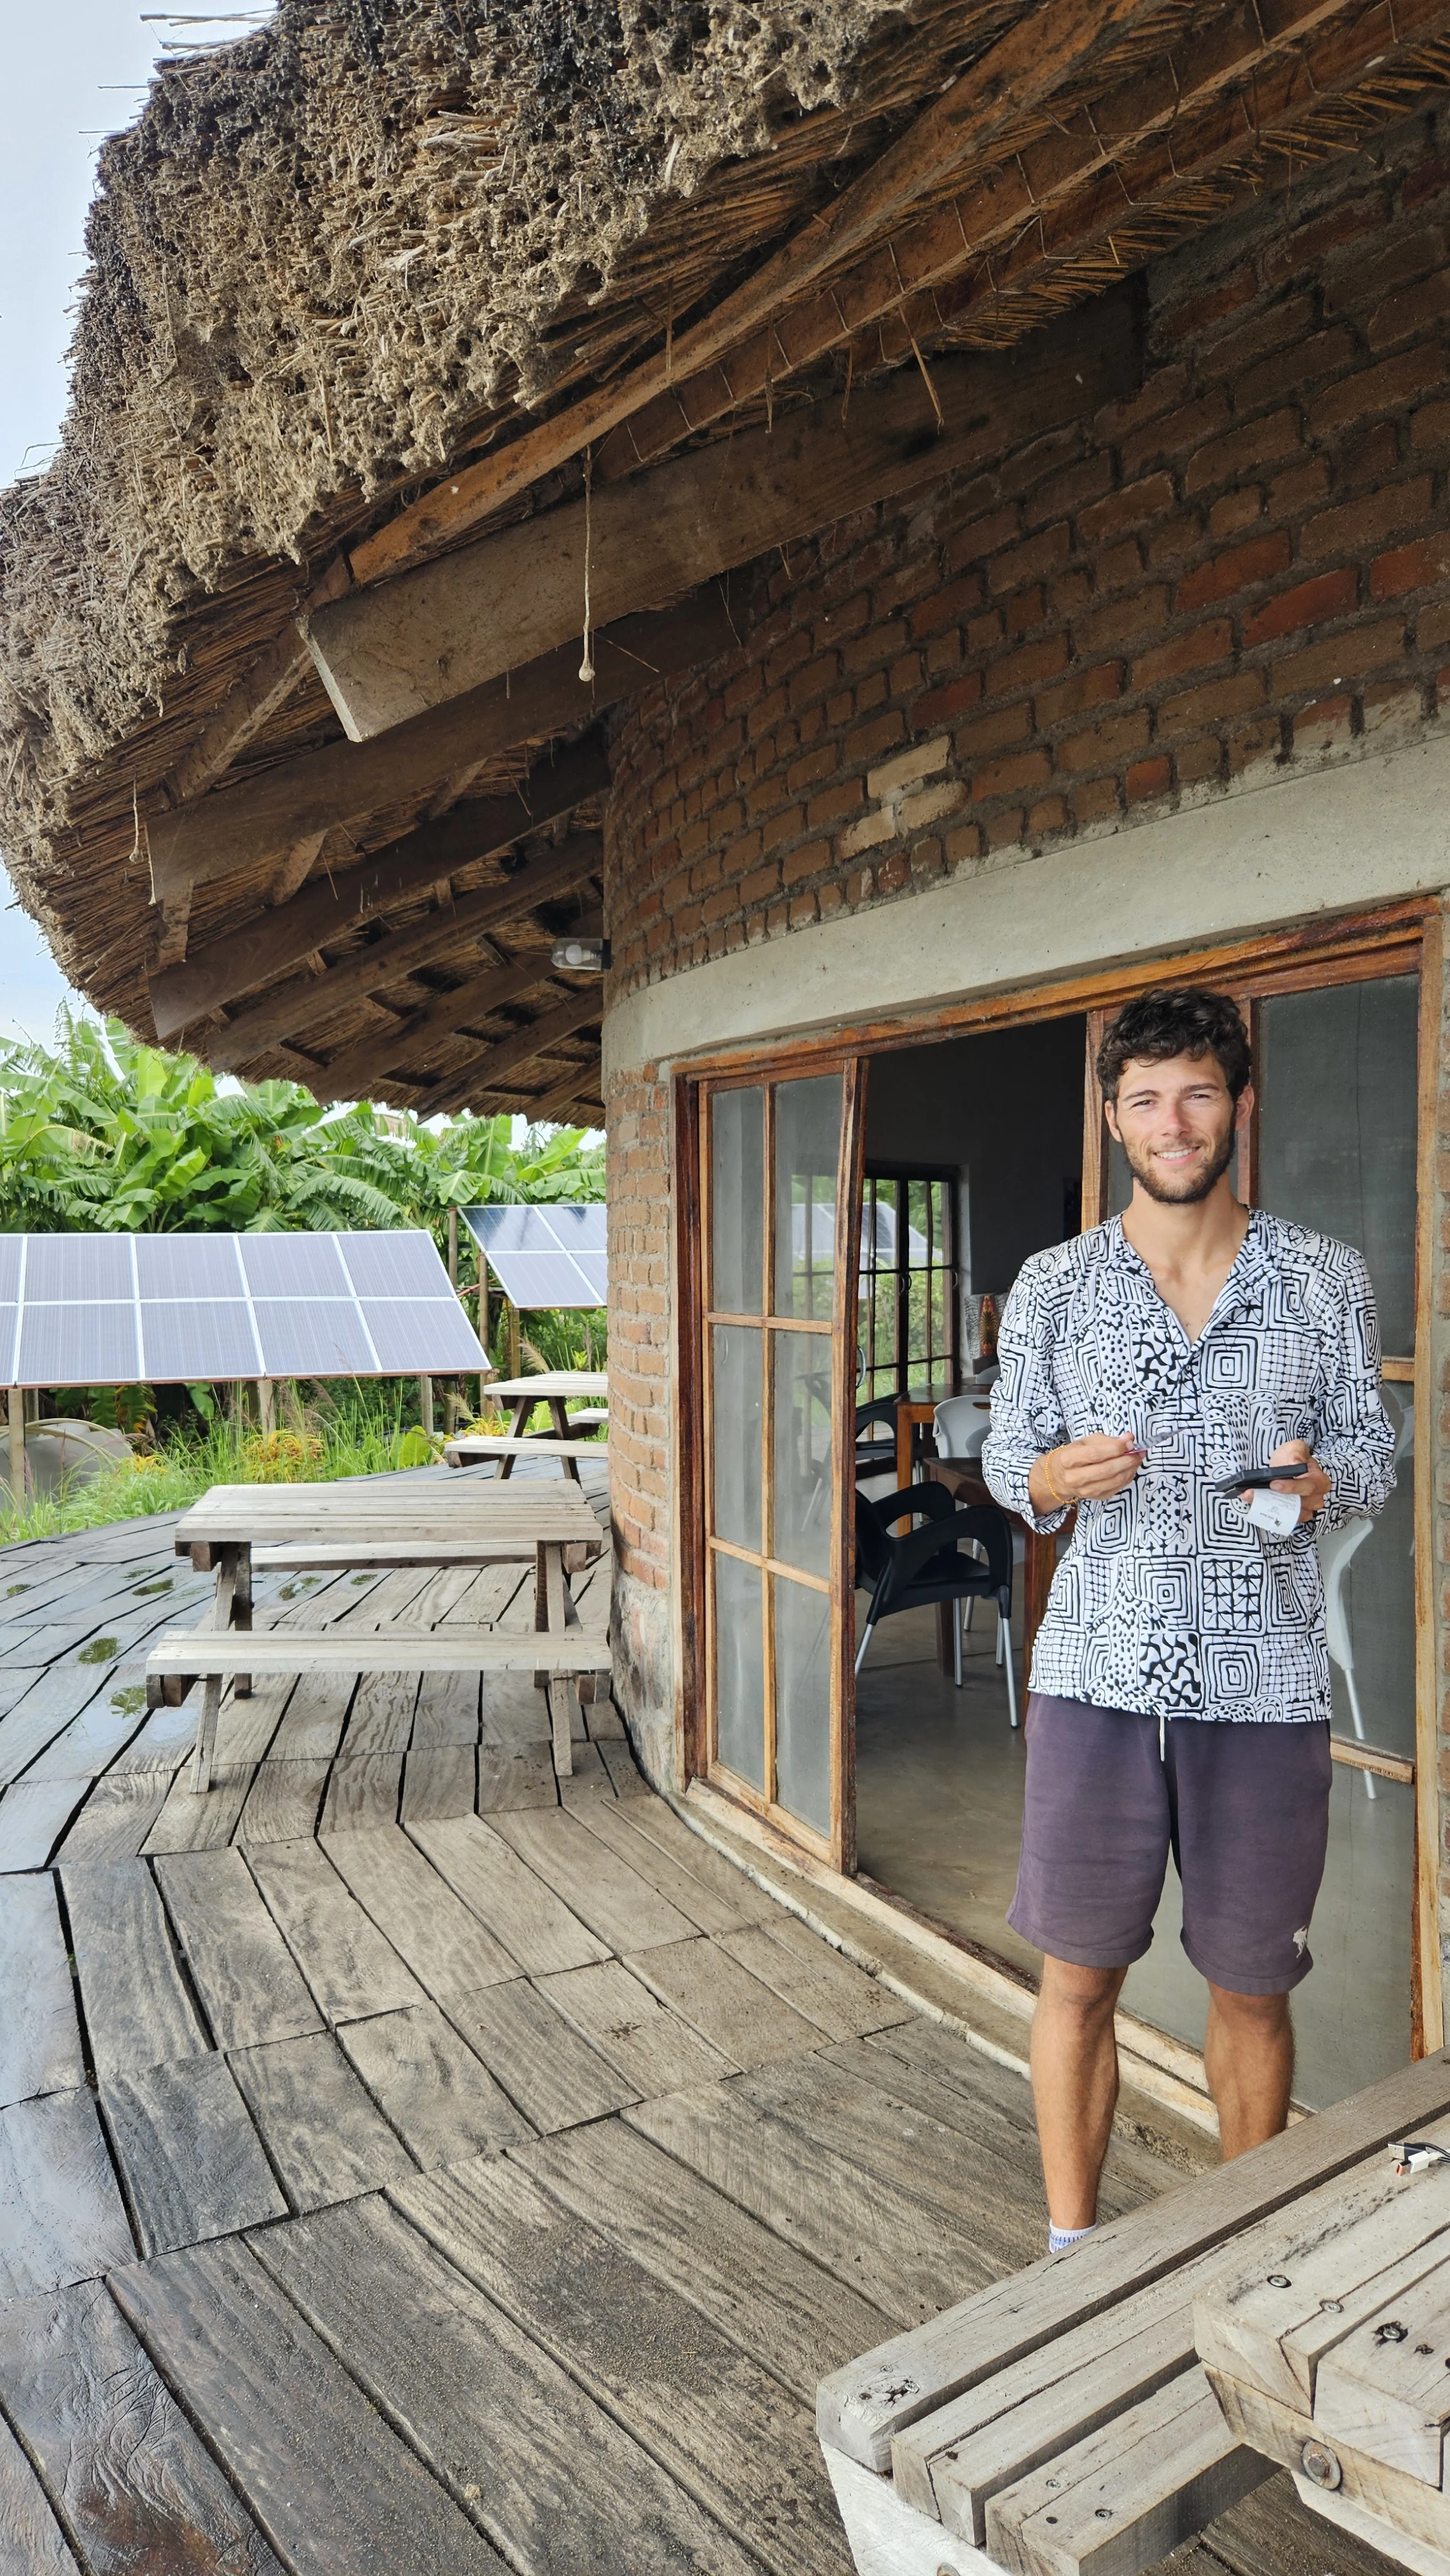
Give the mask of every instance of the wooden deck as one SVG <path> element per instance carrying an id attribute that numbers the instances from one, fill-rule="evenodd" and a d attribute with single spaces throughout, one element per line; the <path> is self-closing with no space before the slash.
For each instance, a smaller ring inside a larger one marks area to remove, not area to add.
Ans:
<path id="1" fill-rule="evenodd" d="M 271 1681 L 222 1711 L 215 1788 L 197 1800 L 182 1781 L 196 1702 L 146 1716 L 141 1671 L 148 1635 L 208 1600 L 159 1519 L 0 1555 L 0 2576 L 82 2568 L 100 2576 L 472 2576 L 472 2572 L 846 2576 L 850 2563 L 812 2429 L 816 2381 L 869 2346 L 1037 2256 L 1045 2223 L 1024 2083 L 829 1946 L 645 1789 L 608 1699 L 585 1708 L 572 1779 L 555 1780 L 544 1695 L 525 1677 Z M 533 1624 L 527 1568 L 259 1581 L 258 1617 L 374 1633 L 384 1621 Z M 1386 2564 L 1354 2540 L 1315 2529 L 1282 2477 L 1171 2562 L 1177 2576 L 1370 2576 Z M 1124 2210 L 1181 2177 L 1128 2141 L 1113 2151 L 1106 2204 Z M 585 1623 L 605 1618 L 608 1560 L 578 1584 Z"/>

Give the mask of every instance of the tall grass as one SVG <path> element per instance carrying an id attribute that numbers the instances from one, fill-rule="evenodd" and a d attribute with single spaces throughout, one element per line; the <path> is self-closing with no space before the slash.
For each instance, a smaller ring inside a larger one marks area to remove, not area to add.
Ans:
<path id="1" fill-rule="evenodd" d="M 138 1516 L 184 1509 L 214 1485 L 262 1482 L 325 1481 L 388 1472 L 425 1462 L 430 1451 L 424 1435 L 406 1426 L 404 1387 L 381 1382 L 374 1388 L 336 1388 L 325 1410 L 308 1408 L 300 1432 L 285 1429 L 266 1437 L 243 1420 L 222 1419 L 183 1430 L 168 1426 L 156 1450 L 119 1461 L 88 1481 L 72 1480 L 57 1494 L 33 1497 L 20 1512 L 0 1501 L 0 1545 L 53 1537 Z"/>

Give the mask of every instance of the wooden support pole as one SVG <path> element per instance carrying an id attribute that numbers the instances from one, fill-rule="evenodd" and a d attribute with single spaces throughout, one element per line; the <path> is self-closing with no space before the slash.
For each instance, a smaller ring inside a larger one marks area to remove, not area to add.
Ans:
<path id="1" fill-rule="evenodd" d="M 274 1383 L 270 1378 L 261 1378 L 256 1381 L 259 1427 L 263 1436 L 270 1436 L 276 1428 L 275 1414 Z"/>
<path id="2" fill-rule="evenodd" d="M 24 1509 L 25 1486 L 24 1392 L 12 1386 L 8 1392 L 8 1479 L 12 1509 L 18 1512 Z"/>
<path id="3" fill-rule="evenodd" d="M 430 1375 L 420 1374 L 418 1381 L 421 1426 L 426 1433 L 431 1434 L 434 1428 L 433 1383 Z"/>

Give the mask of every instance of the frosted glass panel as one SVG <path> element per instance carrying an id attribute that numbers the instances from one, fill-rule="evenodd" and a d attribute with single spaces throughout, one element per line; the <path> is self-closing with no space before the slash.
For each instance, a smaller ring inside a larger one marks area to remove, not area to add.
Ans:
<path id="1" fill-rule="evenodd" d="M 773 1578 L 776 1739 L 776 1803 L 825 1835 L 830 1829 L 831 1728 L 830 1719 L 830 1596 L 782 1578 Z"/>
<path id="2" fill-rule="evenodd" d="M 1271 998 L 1260 1006 L 1261 1094 L 1258 1197 L 1262 1205 L 1278 1215 L 1321 1229 L 1362 1249 L 1370 1269 L 1386 1354 L 1409 1356 L 1414 1342 L 1418 981 L 1415 977 L 1396 977 Z"/>
<path id="3" fill-rule="evenodd" d="M 763 1794 L 765 1788 L 762 1575 L 757 1567 L 712 1551 L 715 1588 L 716 1727 L 718 1759 Z"/>
<path id="4" fill-rule="evenodd" d="M 711 1099 L 711 1268 L 710 1302 L 716 1311 L 752 1314 L 762 1312 L 764 1208 L 763 1203 L 763 1093 L 758 1087 L 716 1093 Z"/>
<path id="5" fill-rule="evenodd" d="M 757 1327 L 713 1326 L 713 1533 L 736 1545 L 761 1551 L 762 1439 L 762 1331 Z"/>
<path id="6" fill-rule="evenodd" d="M 835 1204 L 842 1104 L 842 1076 L 836 1074 L 777 1085 L 775 1098 L 775 1278 L 773 1311 L 784 1315 L 829 1320 L 832 1312 L 835 1256 Z"/>
<path id="7" fill-rule="evenodd" d="M 782 1331 L 773 1334 L 774 1556 L 823 1577 L 828 1577 L 832 1511 L 831 1472 L 831 1341 L 829 1336 Z"/>

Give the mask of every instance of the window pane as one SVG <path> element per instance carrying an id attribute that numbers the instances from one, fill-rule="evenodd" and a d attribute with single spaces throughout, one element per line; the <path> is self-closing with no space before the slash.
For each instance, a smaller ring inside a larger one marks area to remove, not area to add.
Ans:
<path id="1" fill-rule="evenodd" d="M 715 1093 L 711 1100 L 711 1303 L 717 1311 L 754 1314 L 762 1311 L 763 1230 L 763 1093 L 758 1087 Z"/>
<path id="2" fill-rule="evenodd" d="M 776 1803 L 826 1835 L 830 1829 L 831 1750 L 830 1697 L 830 1596 L 773 1576 L 776 1732 Z"/>
<path id="3" fill-rule="evenodd" d="M 714 1507 L 713 1532 L 736 1545 L 761 1550 L 762 1333 L 759 1327 L 713 1326 L 712 1422 Z"/>
<path id="4" fill-rule="evenodd" d="M 762 1577 L 758 1568 L 712 1550 L 715 1588 L 716 1745 L 718 1759 L 760 1792 L 765 1793 L 762 1604 Z"/>
<path id="5" fill-rule="evenodd" d="M 777 1332 L 774 1337 L 774 1528 L 772 1553 L 779 1559 L 824 1577 L 828 1576 L 832 1512 L 831 1448 L 831 1339 L 823 1335 Z"/>
<path id="6" fill-rule="evenodd" d="M 829 1320 L 832 1311 L 835 1244 L 835 1196 L 842 1103 L 842 1075 L 833 1075 L 777 1085 L 775 1099 L 775 1313 Z"/>
<path id="7" fill-rule="evenodd" d="M 1260 1007 L 1261 1102 L 1258 1196 L 1266 1209 L 1354 1244 L 1365 1254 L 1375 1291 L 1384 1351 L 1407 1357 L 1414 1349 L 1418 979 L 1398 977 L 1269 998 Z"/>
<path id="8" fill-rule="evenodd" d="M 908 1182 L 908 1263 L 913 1268 L 925 1267 L 930 1259 L 930 1231 L 929 1200 L 930 1184 L 919 1179 Z"/>

